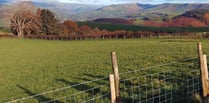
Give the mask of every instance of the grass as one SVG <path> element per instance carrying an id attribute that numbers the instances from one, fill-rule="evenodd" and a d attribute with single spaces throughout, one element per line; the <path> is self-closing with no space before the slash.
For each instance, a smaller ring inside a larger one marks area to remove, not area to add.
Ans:
<path id="1" fill-rule="evenodd" d="M 59 79 L 63 79 L 72 83 L 72 84 L 84 82 L 85 81 L 108 76 L 108 74 L 112 73 L 111 64 L 110 54 L 113 50 L 117 52 L 119 67 L 119 71 L 123 72 L 136 69 L 143 67 L 151 66 L 174 61 L 190 57 L 197 57 L 196 43 L 200 41 L 203 43 L 203 49 L 204 53 L 209 54 L 209 40 L 202 40 L 166 39 L 138 39 L 116 40 L 100 40 L 78 41 L 51 41 L 39 40 L 17 39 L 0 39 L 0 61 L 1 59 L 0 66 L 0 102 L 4 102 L 16 99 L 30 95 L 40 93 L 51 90 L 56 88 L 60 88 L 68 85 L 67 84 L 59 81 Z M 31 93 L 25 93 L 26 89 Z M 27 88 L 24 90 L 20 88 L 20 87 Z"/>

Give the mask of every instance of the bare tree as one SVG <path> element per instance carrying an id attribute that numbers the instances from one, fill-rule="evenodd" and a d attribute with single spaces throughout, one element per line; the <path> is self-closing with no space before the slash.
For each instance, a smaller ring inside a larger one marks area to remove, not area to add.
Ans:
<path id="1" fill-rule="evenodd" d="M 22 1 L 15 5 L 13 10 L 14 10 L 11 17 L 10 22 L 11 20 L 11 24 L 10 24 L 12 32 L 18 36 L 19 37 L 23 38 L 24 36 L 24 29 L 28 26 L 32 24 L 32 22 L 36 21 L 35 20 L 35 16 L 36 18 L 34 11 L 35 10 L 33 5 L 32 2 L 28 1 Z"/>

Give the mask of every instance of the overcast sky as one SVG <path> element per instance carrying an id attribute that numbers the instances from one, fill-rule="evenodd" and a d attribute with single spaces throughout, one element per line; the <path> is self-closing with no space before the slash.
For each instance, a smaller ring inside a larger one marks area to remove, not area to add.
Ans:
<path id="1" fill-rule="evenodd" d="M 129 3 L 138 3 L 149 4 L 153 4 L 168 3 L 209 3 L 209 0 L 33 0 L 31 1 L 51 2 L 56 2 L 54 1 L 59 2 L 73 3 L 88 4 L 94 4 L 105 5 L 114 4 Z"/>

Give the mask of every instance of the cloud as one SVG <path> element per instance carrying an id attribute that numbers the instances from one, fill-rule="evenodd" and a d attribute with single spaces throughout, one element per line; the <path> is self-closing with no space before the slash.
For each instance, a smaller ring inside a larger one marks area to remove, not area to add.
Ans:
<path id="1" fill-rule="evenodd" d="M 209 3 L 209 0 L 167 0 L 164 2 L 173 3 Z"/>
<path id="2" fill-rule="evenodd" d="M 96 4 L 101 4 L 105 5 L 112 4 L 129 3 L 140 3 L 149 4 L 153 4 L 168 3 L 209 3 L 209 0 L 57 0 L 62 2 L 77 3 L 81 3 Z"/>
<path id="3" fill-rule="evenodd" d="M 149 4 L 153 4 L 168 3 L 209 3 L 209 0 L 32 0 L 30 1 L 43 2 L 58 2 L 73 3 L 88 4 L 96 4 L 105 5 L 114 4 L 129 3 L 138 3 Z M 9 0 L 12 1 L 21 1 L 19 0 Z"/>

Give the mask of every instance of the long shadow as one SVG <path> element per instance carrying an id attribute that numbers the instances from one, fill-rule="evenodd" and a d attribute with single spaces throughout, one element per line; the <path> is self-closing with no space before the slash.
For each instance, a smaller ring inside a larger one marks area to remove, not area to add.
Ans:
<path id="1" fill-rule="evenodd" d="M 103 78 L 103 79 L 96 81 L 93 82 L 99 85 L 107 83 L 108 80 L 109 82 L 109 78 L 105 78 L 104 76 L 96 75 L 89 74 L 85 73 L 83 73 L 84 77 L 85 75 L 86 77 L 79 78 L 81 77 L 75 79 L 77 79 L 87 81 L 91 81 L 97 79 Z M 93 79 L 90 79 L 91 78 Z"/>
<path id="2" fill-rule="evenodd" d="M 34 99 L 38 100 L 38 102 L 50 101 L 54 100 L 53 99 L 46 97 L 42 95 L 38 95 L 39 96 L 35 96 Z M 16 86 L 18 87 L 24 91 L 24 92 L 30 96 L 37 95 L 36 93 L 31 92 L 31 91 L 24 87 L 19 85 Z M 53 103 L 62 103 L 60 102 L 56 100 L 57 101 L 53 101 Z"/>
<path id="3" fill-rule="evenodd" d="M 97 97 L 103 95 L 104 92 L 102 91 L 100 87 L 95 87 L 88 83 L 79 84 L 78 82 L 70 82 L 64 79 L 56 79 L 56 81 L 62 82 L 68 85 L 72 86 L 72 88 L 77 90 L 77 92 L 73 93 L 72 96 L 68 97 L 70 102 L 74 103 L 74 102 L 78 103 L 77 102 L 81 103 L 79 102 L 85 102 L 87 101 L 92 103 L 93 101 L 93 103 L 97 101 L 98 99 L 100 100 L 104 98 L 105 97 L 99 98 L 101 97 L 97 98 Z"/>
<path id="4" fill-rule="evenodd" d="M 62 82 L 68 85 L 73 86 L 71 87 L 79 91 L 84 91 L 89 93 L 90 95 L 92 92 L 93 90 L 94 94 L 96 94 L 101 90 L 99 88 L 95 88 L 87 85 L 88 84 L 80 84 L 76 82 L 70 82 L 64 79 L 56 79 L 57 81 Z"/>
<path id="5" fill-rule="evenodd" d="M 104 78 L 104 76 L 96 75 L 89 74 L 85 73 L 83 73 L 84 75 L 89 77 L 96 78 Z"/>

